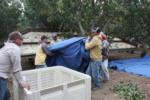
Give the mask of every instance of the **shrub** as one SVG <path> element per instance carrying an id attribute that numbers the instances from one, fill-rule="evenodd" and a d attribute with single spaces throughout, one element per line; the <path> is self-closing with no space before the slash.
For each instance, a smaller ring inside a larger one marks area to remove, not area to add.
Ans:
<path id="1" fill-rule="evenodd" d="M 130 82 L 126 83 L 122 82 L 121 83 L 114 86 L 113 88 L 113 92 L 117 93 L 122 99 L 127 100 L 144 100 L 145 96 L 139 89 L 137 85 L 138 84 L 135 84 Z"/>

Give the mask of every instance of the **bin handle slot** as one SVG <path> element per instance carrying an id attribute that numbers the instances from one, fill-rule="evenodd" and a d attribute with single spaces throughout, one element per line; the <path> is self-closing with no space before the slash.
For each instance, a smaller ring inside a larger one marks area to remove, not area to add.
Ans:
<path id="1" fill-rule="evenodd" d="M 40 91 L 40 94 L 43 95 L 56 92 L 57 91 L 63 90 L 63 86 L 61 85 L 59 86 L 57 86 L 45 89 Z"/>
<path id="2" fill-rule="evenodd" d="M 68 88 L 71 87 L 77 86 L 81 84 L 84 84 L 86 82 L 83 80 L 79 80 L 72 82 L 68 84 Z"/>

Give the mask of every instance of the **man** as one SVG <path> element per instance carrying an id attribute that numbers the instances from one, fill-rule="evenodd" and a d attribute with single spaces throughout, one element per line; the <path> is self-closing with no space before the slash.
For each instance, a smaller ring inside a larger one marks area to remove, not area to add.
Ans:
<path id="1" fill-rule="evenodd" d="M 78 33 L 76 32 L 74 32 L 73 35 L 73 37 L 79 37 Z"/>
<path id="2" fill-rule="evenodd" d="M 52 37 L 51 44 L 54 44 L 60 41 L 62 41 L 61 37 L 60 39 L 60 34 L 58 33 L 54 33 L 56 32 L 52 33 Z"/>
<path id="3" fill-rule="evenodd" d="M 47 55 L 52 56 L 52 53 L 48 51 L 48 37 L 44 35 L 42 36 L 41 37 L 41 42 L 36 52 L 35 61 L 36 68 L 42 68 L 47 67 L 45 62 L 46 56 Z"/>
<path id="4" fill-rule="evenodd" d="M 108 81 L 109 80 L 109 76 L 108 63 L 109 47 L 109 43 L 107 39 L 107 37 L 103 37 L 102 40 L 102 49 L 103 47 L 102 51 L 103 59 L 102 65 L 105 67 L 103 67 L 104 77 L 104 81 Z"/>
<path id="5" fill-rule="evenodd" d="M 102 54 L 103 58 L 102 65 L 103 76 L 102 74 L 104 81 L 108 81 L 110 76 L 109 75 L 108 65 L 108 61 L 109 47 L 109 43 L 107 39 L 107 36 L 102 32 L 101 31 L 98 27 L 97 30 L 98 35 L 99 33 L 99 38 L 101 39 L 102 43 Z"/>
<path id="6" fill-rule="evenodd" d="M 17 32 L 13 32 L 9 34 L 8 40 L 4 45 L 4 46 L 0 48 L 0 59 L 1 57 L 0 64 L 0 100 L 9 100 L 10 98 L 9 89 L 8 91 L 7 82 L 8 79 L 11 75 L 12 72 L 15 77 L 17 81 L 22 88 L 27 88 L 27 89 L 31 88 L 28 86 L 30 85 L 25 82 L 24 81 L 21 74 L 22 69 L 21 62 L 21 51 L 19 47 L 20 47 L 23 41 L 23 39 L 21 33 L 16 31 Z"/>
<path id="7" fill-rule="evenodd" d="M 100 71 L 102 59 L 101 48 L 102 50 L 101 44 L 102 44 L 100 39 L 99 38 L 99 34 L 98 34 L 96 29 L 92 29 L 91 34 L 90 32 L 90 37 L 89 41 L 86 41 L 85 46 L 86 49 L 90 51 L 90 56 L 91 60 L 88 67 L 86 71 L 86 74 L 89 74 L 91 76 L 92 80 L 92 89 L 95 89 L 100 87 Z"/>

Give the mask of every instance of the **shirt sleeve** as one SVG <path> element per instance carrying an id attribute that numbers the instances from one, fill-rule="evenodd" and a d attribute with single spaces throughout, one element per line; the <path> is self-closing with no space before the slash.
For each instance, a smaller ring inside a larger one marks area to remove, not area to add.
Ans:
<path id="1" fill-rule="evenodd" d="M 23 79 L 21 72 L 22 71 L 17 71 L 19 72 L 15 72 L 14 75 L 18 83 L 20 84 L 26 81 L 24 80 Z"/>
<path id="2" fill-rule="evenodd" d="M 103 48 L 108 48 L 109 46 L 109 42 L 106 40 L 104 40 L 103 43 Z"/>
<path id="3" fill-rule="evenodd" d="M 44 53 L 51 56 L 52 55 L 53 55 L 50 51 L 49 52 L 46 44 L 42 44 L 42 46 L 41 46 Z"/>
<path id="4" fill-rule="evenodd" d="M 14 73 L 22 70 L 21 61 L 21 52 L 19 48 L 15 49 L 12 49 L 9 55 L 10 57 L 10 58 L 12 65 L 12 69 Z"/>
<path id="5" fill-rule="evenodd" d="M 18 82 L 18 83 L 22 83 L 23 81 L 23 79 L 21 73 L 22 69 L 21 62 L 21 52 L 19 48 L 17 48 L 13 49 L 15 48 L 11 49 L 10 54 L 9 54 L 12 66 L 12 72 L 13 72 L 15 77 Z"/>
<path id="6" fill-rule="evenodd" d="M 90 42 L 86 42 L 85 44 L 85 48 L 88 50 L 96 46 L 97 46 L 97 41 L 94 37 Z"/>

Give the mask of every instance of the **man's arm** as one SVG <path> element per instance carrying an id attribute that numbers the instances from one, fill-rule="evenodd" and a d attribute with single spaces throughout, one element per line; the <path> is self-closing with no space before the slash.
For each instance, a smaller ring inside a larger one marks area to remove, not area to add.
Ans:
<path id="1" fill-rule="evenodd" d="M 47 45 L 46 44 L 42 44 L 42 49 L 44 53 L 50 56 L 54 55 L 53 54 L 52 52 L 48 51 Z"/>
<path id="2" fill-rule="evenodd" d="M 97 45 L 97 41 L 94 37 L 90 42 L 86 42 L 85 44 L 85 48 L 88 50 L 96 46 Z"/>
<path id="3" fill-rule="evenodd" d="M 12 66 L 12 71 L 14 74 L 20 75 L 22 74 L 16 74 L 21 72 L 19 71 L 22 71 L 21 60 L 20 50 L 14 49 L 12 49 L 9 55 L 10 57 L 11 62 Z M 21 83 L 23 81 L 21 76 L 16 77 L 16 75 L 15 76 L 16 78 L 19 83 Z M 19 78 L 18 79 L 18 77 L 19 77 Z"/>
<path id="4" fill-rule="evenodd" d="M 11 51 L 11 52 L 9 56 L 10 56 L 10 58 L 12 65 L 12 70 L 15 77 L 17 81 L 20 85 L 21 87 L 29 89 L 30 88 L 29 84 L 26 83 L 24 79 L 23 81 L 23 78 L 21 74 L 22 69 L 21 62 L 21 54 L 19 48 L 18 50 L 16 49 L 12 50 Z"/>

